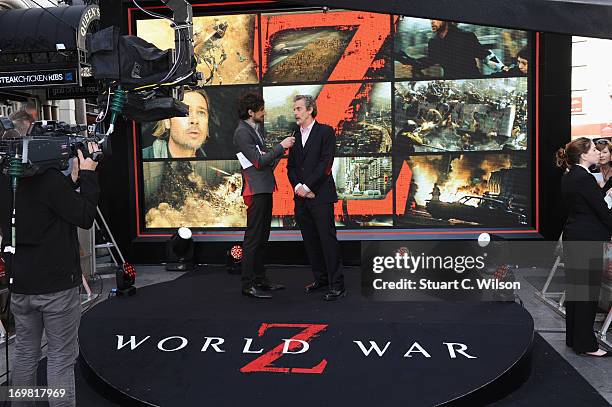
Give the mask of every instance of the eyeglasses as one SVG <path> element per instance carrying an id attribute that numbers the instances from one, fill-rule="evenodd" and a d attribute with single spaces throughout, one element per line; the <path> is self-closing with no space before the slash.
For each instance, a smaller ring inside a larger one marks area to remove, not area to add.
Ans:
<path id="1" fill-rule="evenodd" d="M 595 144 L 603 145 L 607 145 L 610 144 L 610 141 L 606 139 L 600 139 L 596 141 L 595 140 Z"/>

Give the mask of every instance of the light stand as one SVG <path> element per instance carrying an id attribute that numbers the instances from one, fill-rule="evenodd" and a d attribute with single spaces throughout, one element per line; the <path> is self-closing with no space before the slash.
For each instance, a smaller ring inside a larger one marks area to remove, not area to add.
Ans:
<path id="1" fill-rule="evenodd" d="M 136 288 L 134 286 L 136 275 L 135 267 L 128 263 L 124 262 L 122 266 L 117 269 L 116 274 L 116 281 L 117 285 L 116 296 L 130 296 L 136 293 Z"/>
<path id="2" fill-rule="evenodd" d="M 192 233 L 190 229 L 186 227 L 182 227 L 166 242 L 166 261 L 167 261 L 165 269 L 168 271 L 189 271 L 194 269 L 194 243 L 192 237 Z"/>
<path id="3" fill-rule="evenodd" d="M 5 335 L 5 346 L 6 372 L 7 384 L 9 380 L 9 351 L 8 344 L 9 340 L 8 331 L 8 321 L 10 314 L 11 291 L 12 279 L 12 270 L 14 266 L 14 260 L 16 248 L 16 228 L 15 224 L 16 210 L 16 194 L 18 183 L 18 178 L 23 175 L 22 159 L 19 155 L 15 155 L 15 157 L 10 158 L 8 173 L 11 179 L 12 198 L 11 219 L 11 236 L 10 245 L 5 246 L 4 253 L 10 254 L 10 267 L 8 267 L 6 275 L 8 283 L 7 308 L 6 306 L 7 324 L 7 331 Z M 25 154 L 27 157 L 27 150 L 24 145 Z"/>

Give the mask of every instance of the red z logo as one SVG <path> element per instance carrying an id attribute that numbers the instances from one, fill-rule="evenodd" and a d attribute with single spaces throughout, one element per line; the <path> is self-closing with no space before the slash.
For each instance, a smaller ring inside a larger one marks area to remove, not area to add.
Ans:
<path id="1" fill-rule="evenodd" d="M 294 30 L 329 27 L 339 30 L 352 28 L 356 31 L 327 80 L 325 81 L 355 81 L 346 83 L 325 83 L 317 97 L 318 111 L 317 120 L 326 123 L 339 130 L 346 119 L 352 116 L 351 103 L 362 87 L 364 79 L 369 79 L 368 72 L 370 68 L 379 68 L 385 65 L 385 60 L 377 59 L 377 55 L 393 32 L 391 27 L 398 22 L 399 17 L 394 15 L 392 19 L 387 14 L 347 11 L 342 12 L 303 14 L 286 14 L 262 16 L 261 32 L 264 55 L 262 65 L 264 76 L 269 68 L 269 51 L 272 47 L 272 40 L 276 34 L 285 30 Z M 275 171 L 279 191 L 274 193 L 273 215 L 278 216 L 293 214 L 293 190 L 286 176 L 286 163 L 283 159 Z M 394 194 L 392 190 L 382 199 L 347 200 L 347 213 L 351 215 L 361 215 L 394 214 Z M 404 162 L 395 184 L 395 214 L 404 215 L 412 175 L 410 168 Z M 334 207 L 334 214 L 343 215 L 343 204 L 340 200 Z"/>
<path id="2" fill-rule="evenodd" d="M 273 324 L 263 323 L 258 332 L 258 336 L 262 337 L 268 328 L 306 328 L 291 338 L 291 342 L 279 345 L 241 368 L 240 371 L 244 373 L 261 372 L 274 372 L 287 373 L 310 374 L 321 374 L 325 369 L 328 361 L 325 359 L 312 368 L 297 368 L 277 367 L 271 366 L 272 363 L 283 356 L 283 350 L 287 345 L 289 350 L 297 350 L 300 346 L 300 341 L 309 342 L 319 333 L 326 329 L 328 325 L 324 324 Z"/>
<path id="3" fill-rule="evenodd" d="M 361 80 L 367 79 L 367 73 L 370 68 L 383 66 L 385 62 L 381 60 L 376 60 L 376 56 L 391 33 L 391 18 L 386 14 L 347 11 L 343 12 L 262 16 L 262 43 L 266 53 L 272 48 L 271 41 L 275 34 L 287 30 L 294 30 L 329 27 L 339 30 L 352 28 L 356 29 L 354 35 L 334 69 L 326 81 L 359 81 L 345 84 L 325 84 L 317 98 L 319 113 L 317 120 L 328 124 L 337 129 L 345 118 L 345 109 L 349 108 L 353 99 L 362 85 Z M 264 55 L 262 67 L 265 74 L 268 69 L 269 57 Z M 393 16 L 394 22 L 398 20 L 398 16 Z"/>

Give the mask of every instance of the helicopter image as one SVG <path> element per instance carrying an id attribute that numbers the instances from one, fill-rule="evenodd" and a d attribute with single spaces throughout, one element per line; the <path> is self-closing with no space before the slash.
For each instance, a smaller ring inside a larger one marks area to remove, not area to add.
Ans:
<path id="1" fill-rule="evenodd" d="M 198 65 L 203 64 L 207 70 L 204 74 L 204 85 L 211 84 L 216 78 L 219 84 L 223 84 L 223 79 L 220 72 L 220 68 L 228 58 L 227 53 L 223 45 L 223 40 L 229 26 L 228 22 L 215 19 L 212 25 L 202 30 L 194 32 L 194 52 Z M 238 55 L 242 62 L 244 57 Z"/>

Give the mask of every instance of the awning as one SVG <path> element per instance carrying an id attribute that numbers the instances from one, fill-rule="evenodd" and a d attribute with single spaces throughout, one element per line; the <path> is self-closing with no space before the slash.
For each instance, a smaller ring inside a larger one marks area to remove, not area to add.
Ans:
<path id="1" fill-rule="evenodd" d="M 286 0 L 287 2 L 307 5 L 370 11 L 411 16 L 510 28 L 594 37 L 608 38 L 612 39 L 612 1 L 608 0 L 391 0 L 383 1 L 361 0 Z"/>
<path id="2" fill-rule="evenodd" d="M 0 12 L 0 88 L 29 88 L 41 86 L 64 86 L 73 84 L 80 85 L 81 70 L 88 65 L 85 41 L 87 33 L 95 29 L 100 18 L 99 8 L 95 5 L 10 10 Z"/>

